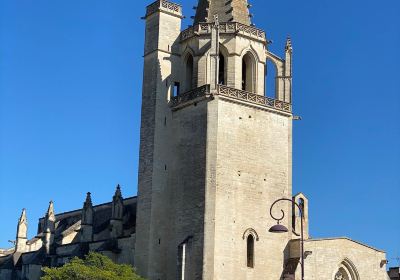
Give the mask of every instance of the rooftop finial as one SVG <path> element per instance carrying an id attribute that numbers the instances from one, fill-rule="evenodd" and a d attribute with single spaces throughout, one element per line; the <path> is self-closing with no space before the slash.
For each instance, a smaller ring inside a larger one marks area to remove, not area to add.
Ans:
<path id="1" fill-rule="evenodd" d="M 91 207 L 92 207 L 92 203 L 91 194 L 89 191 L 86 196 L 86 199 L 84 203 L 84 208 Z"/>
<path id="2" fill-rule="evenodd" d="M 24 208 L 23 207 L 21 215 L 19 219 L 19 224 L 25 223 L 27 222 L 26 209 Z"/>
<path id="3" fill-rule="evenodd" d="M 291 38 L 288 36 L 285 47 L 285 51 L 291 52 L 293 49 L 292 50 L 292 45 Z"/>
<path id="4" fill-rule="evenodd" d="M 118 199 L 122 199 L 122 197 L 121 188 L 119 184 L 118 184 L 116 188 L 115 194 L 114 195 L 113 200 Z"/>
<path id="5" fill-rule="evenodd" d="M 51 200 L 49 203 L 49 205 L 48 209 L 46 213 L 46 218 L 53 221 L 55 220 L 54 204 L 55 203 Z"/>

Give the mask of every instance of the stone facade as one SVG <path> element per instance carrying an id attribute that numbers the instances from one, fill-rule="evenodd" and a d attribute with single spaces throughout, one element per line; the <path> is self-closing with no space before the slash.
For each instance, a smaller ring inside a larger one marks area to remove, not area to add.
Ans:
<path id="1" fill-rule="evenodd" d="M 283 59 L 269 51 L 266 33 L 250 24 L 247 0 L 199 0 L 193 26 L 181 31 L 182 6 L 168 1 L 160 0 L 148 6 L 145 14 L 146 30 L 144 57 L 138 197 L 123 200 L 118 187 L 111 203 L 93 207 L 89 193 L 82 210 L 56 215 L 51 203 L 45 218 L 40 221 L 38 237 L 27 241 L 25 210 L 19 220 L 16 246 L 10 250 L 0 250 L 0 279 L 38 279 L 42 265 L 62 265 L 72 256 L 81 256 L 91 250 L 102 252 L 120 263 L 129 263 L 136 267 L 139 273 L 150 280 L 195 280 L 258 279 L 279 280 L 300 279 L 300 250 L 299 233 L 303 224 L 305 243 L 305 271 L 307 280 L 388 280 L 385 253 L 347 238 L 313 239 L 309 236 L 308 198 L 303 194 L 292 195 L 292 130 L 294 117 L 292 113 L 292 43 L 289 38 L 282 48 Z M 274 217 L 281 215 L 281 208 L 286 215 L 279 221 L 288 231 L 278 235 L 267 230 L 277 223 L 270 215 L 270 206 L 279 198 L 290 198 L 299 205 L 300 210 L 289 203 L 280 203 L 271 213 Z M 266 61 L 271 60 L 276 70 L 274 99 L 265 95 Z"/>

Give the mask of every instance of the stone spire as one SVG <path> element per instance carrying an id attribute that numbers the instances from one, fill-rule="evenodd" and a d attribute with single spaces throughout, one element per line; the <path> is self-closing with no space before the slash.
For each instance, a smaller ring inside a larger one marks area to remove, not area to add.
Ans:
<path id="1" fill-rule="evenodd" d="M 86 198 L 85 202 L 84 202 L 82 210 L 81 231 L 81 242 L 91 242 L 93 239 L 93 207 L 91 198 L 91 194 L 92 193 L 88 192 Z"/>
<path id="2" fill-rule="evenodd" d="M 50 200 L 48 209 L 45 215 L 45 231 L 49 230 L 52 231 L 54 230 L 55 215 L 54 208 L 54 202 Z"/>
<path id="3" fill-rule="evenodd" d="M 288 37 L 286 43 L 285 48 L 285 52 L 290 53 L 293 51 L 291 39 L 292 38 Z"/>
<path id="4" fill-rule="evenodd" d="M 43 244 L 46 250 L 46 253 L 49 254 L 51 253 L 51 247 L 53 243 L 54 239 L 55 222 L 56 218 L 55 217 L 54 206 L 54 202 L 50 201 L 48 209 L 45 215 L 44 224 L 45 222 L 43 237 Z"/>
<path id="5" fill-rule="evenodd" d="M 203 22 L 213 22 L 214 16 L 218 15 L 219 20 L 221 23 L 228 22 L 238 22 L 247 25 L 251 25 L 249 10 L 249 5 L 247 0 L 199 0 L 194 21 L 194 25 Z"/>
<path id="6" fill-rule="evenodd" d="M 27 233 L 27 224 L 26 209 L 23 209 L 20 217 L 18 222 L 17 229 L 16 242 L 16 246 L 15 251 L 18 252 L 22 252 L 26 251 Z"/>
<path id="7" fill-rule="evenodd" d="M 112 215 L 110 223 L 111 229 L 111 238 L 117 238 L 122 236 L 123 234 L 123 211 L 124 207 L 122 194 L 121 189 L 119 183 L 116 188 L 115 195 L 114 193 L 112 204 Z"/>
<path id="8" fill-rule="evenodd" d="M 120 186 L 119 183 L 116 188 L 116 189 L 115 193 L 113 197 L 112 208 L 112 219 L 115 219 L 122 220 L 123 216 L 123 199 Z"/>
<path id="9" fill-rule="evenodd" d="M 85 202 L 84 203 L 84 208 L 89 207 L 93 206 L 92 205 L 91 193 L 89 192 L 88 191 Z"/>

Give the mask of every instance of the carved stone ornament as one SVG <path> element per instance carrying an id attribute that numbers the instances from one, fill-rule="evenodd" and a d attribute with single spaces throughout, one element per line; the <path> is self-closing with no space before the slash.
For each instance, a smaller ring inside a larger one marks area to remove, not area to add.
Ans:
<path id="1" fill-rule="evenodd" d="M 335 276 L 335 280 L 346 280 L 346 279 L 340 271 L 338 271 Z"/>

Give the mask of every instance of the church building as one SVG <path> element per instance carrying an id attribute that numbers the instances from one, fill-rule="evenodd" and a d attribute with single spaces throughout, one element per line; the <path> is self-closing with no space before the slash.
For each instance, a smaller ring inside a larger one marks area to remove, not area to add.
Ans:
<path id="1" fill-rule="evenodd" d="M 51 204 L 45 218 L 40 221 L 36 241 L 27 240 L 25 210 L 19 220 L 15 248 L 0 251 L 0 279 L 39 279 L 41 266 L 60 266 L 74 256 L 80 256 L 90 251 L 104 252 L 116 262 L 134 265 L 140 275 L 150 280 L 279 280 L 302 279 L 301 269 L 304 264 L 305 280 L 388 280 L 385 252 L 345 237 L 314 239 L 309 235 L 308 198 L 302 193 L 292 194 L 292 129 L 295 118 L 292 109 L 292 41 L 288 39 L 282 49 L 282 57 L 271 52 L 267 34 L 252 24 L 248 0 L 199 0 L 192 26 L 182 31 L 183 14 L 181 5 L 164 0 L 159 0 L 146 7 L 145 22 L 145 34 L 138 193 L 137 197 L 124 200 L 118 187 L 111 203 L 93 207 L 89 193 L 82 210 L 55 215 Z M 266 74 L 275 73 L 273 98 L 266 94 Z M 270 232 L 270 228 L 277 225 L 276 217 L 287 230 L 281 233 Z M 282 198 L 293 200 L 299 207 L 295 208 L 290 201 L 281 201 L 272 209 L 274 202 Z M 267 60 L 273 63 L 275 72 L 267 70 Z M 302 229 L 305 240 L 303 254 L 300 239 Z"/>

